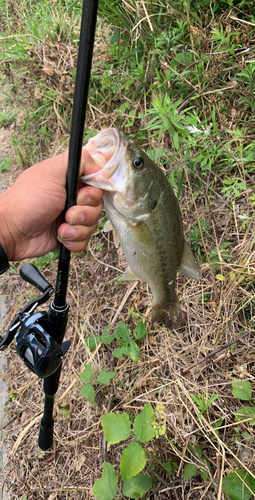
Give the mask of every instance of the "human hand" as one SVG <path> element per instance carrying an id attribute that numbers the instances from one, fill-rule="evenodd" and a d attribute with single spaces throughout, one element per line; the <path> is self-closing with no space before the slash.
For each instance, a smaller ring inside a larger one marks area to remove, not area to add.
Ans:
<path id="1" fill-rule="evenodd" d="M 77 204 L 66 211 L 65 222 L 62 223 L 62 213 L 64 209 L 66 197 L 66 176 L 68 157 L 67 152 L 44 161 L 25 170 L 11 187 L 0 196 L 0 240 L 9 260 L 16 261 L 43 255 L 58 248 L 60 240 L 70 251 L 79 252 L 85 249 L 91 236 L 96 229 L 103 206 L 102 198 L 103 190 L 79 183 L 78 189 Z M 87 151 L 83 147 L 82 152 L 80 171 L 80 176 L 89 174 L 98 171 L 98 167 Z"/>

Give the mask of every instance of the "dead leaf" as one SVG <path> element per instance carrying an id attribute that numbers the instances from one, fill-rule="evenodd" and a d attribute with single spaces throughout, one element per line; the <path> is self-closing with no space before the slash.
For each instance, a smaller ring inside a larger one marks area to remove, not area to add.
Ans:
<path id="1" fill-rule="evenodd" d="M 74 467 L 76 472 L 78 472 L 80 470 L 84 463 L 86 459 L 85 455 L 80 455 L 78 459 L 77 461 L 76 459 L 75 465 Z"/>
<path id="2" fill-rule="evenodd" d="M 57 493 L 51 493 L 49 497 L 48 496 L 48 500 L 56 500 L 57 498 Z"/>

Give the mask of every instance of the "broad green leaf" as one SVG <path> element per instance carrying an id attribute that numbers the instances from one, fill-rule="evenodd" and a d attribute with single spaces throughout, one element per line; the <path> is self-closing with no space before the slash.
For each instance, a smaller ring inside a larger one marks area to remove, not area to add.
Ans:
<path id="1" fill-rule="evenodd" d="M 92 351 L 93 350 L 96 348 L 100 341 L 100 339 L 99 335 L 96 335 L 94 334 L 89 337 L 85 339 L 85 344 L 88 348 L 88 349 Z"/>
<path id="2" fill-rule="evenodd" d="M 197 467 L 195 465 L 188 463 L 186 463 L 184 469 L 184 475 L 183 479 L 185 480 L 190 479 L 193 477 L 197 474 Z"/>
<path id="3" fill-rule="evenodd" d="M 122 348 L 120 347 L 115 349 L 114 350 L 112 353 L 113 356 L 117 358 L 120 358 L 122 356 L 123 352 Z"/>
<path id="4" fill-rule="evenodd" d="M 244 439 L 247 439 L 254 440 L 253 436 L 249 433 L 245 431 L 246 432 L 242 432 L 241 435 Z"/>
<path id="5" fill-rule="evenodd" d="M 102 478 L 96 481 L 93 487 L 93 495 L 97 498 L 101 500 L 111 500 L 115 497 L 117 493 L 117 489 L 118 477 L 112 465 L 104 461 L 103 468 Z"/>
<path id="6" fill-rule="evenodd" d="M 142 412 L 138 415 L 136 417 L 134 421 L 134 431 L 136 439 L 137 439 L 142 443 L 148 442 L 149 441 L 154 437 L 155 437 L 156 431 L 153 427 L 152 424 L 153 423 L 155 419 L 155 415 L 151 405 L 148 403 L 146 403 Z"/>
<path id="7" fill-rule="evenodd" d="M 141 445 L 136 442 L 131 442 L 125 449 L 122 454 L 120 465 L 121 477 L 122 481 L 129 479 L 133 476 L 137 475 L 146 465 L 146 459 L 145 452 Z"/>
<path id="8" fill-rule="evenodd" d="M 255 481 L 252 476 L 245 471 L 241 469 L 237 469 L 237 471 L 230 473 L 227 477 L 223 478 L 223 491 L 233 500 L 248 500 L 253 496 L 247 487 L 249 487 L 254 494 L 255 492 Z"/>
<path id="9" fill-rule="evenodd" d="M 131 339 L 130 346 L 128 347 L 128 351 L 127 353 L 133 361 L 134 361 L 138 362 L 139 360 L 140 349 L 139 348 L 135 341 L 132 341 Z"/>
<path id="10" fill-rule="evenodd" d="M 115 333 L 111 334 L 110 335 L 109 331 L 108 331 L 110 327 L 109 326 L 105 327 L 102 333 L 101 340 L 102 343 L 107 344 L 111 343 L 115 338 Z"/>
<path id="11" fill-rule="evenodd" d="M 255 407 L 251 407 L 247 406 L 246 407 L 240 408 L 236 414 L 235 417 L 235 421 L 239 421 L 246 420 L 249 418 L 251 418 L 252 419 L 247 422 L 248 423 L 251 425 L 255 425 Z"/>
<path id="12" fill-rule="evenodd" d="M 98 376 L 96 381 L 99 383 L 104 384 L 109 384 L 112 378 L 113 379 L 117 374 L 117 372 L 111 372 L 108 370 L 104 371 L 102 371 Z"/>
<path id="13" fill-rule="evenodd" d="M 84 371 L 80 374 L 80 378 L 81 382 L 85 382 L 86 383 L 91 381 L 92 377 L 92 368 L 91 363 L 87 363 L 89 364 L 85 365 L 85 371 Z"/>
<path id="14" fill-rule="evenodd" d="M 146 328 L 142 320 L 140 320 L 137 324 L 137 325 L 134 331 L 133 332 L 134 337 L 138 340 L 138 339 L 142 339 L 147 333 Z"/>
<path id="15" fill-rule="evenodd" d="M 241 400 L 245 400 L 248 401 L 251 399 L 252 393 L 252 388 L 251 384 L 247 381 L 233 380 L 232 386 L 232 390 L 233 396 Z"/>
<path id="16" fill-rule="evenodd" d="M 127 344 L 125 345 L 124 345 L 121 347 L 122 353 L 123 354 L 127 356 L 129 355 L 130 346 L 131 345 Z"/>
<path id="17" fill-rule="evenodd" d="M 104 430 L 105 438 L 108 443 L 113 444 L 119 443 L 121 441 L 129 438 L 131 431 L 130 422 L 128 414 L 125 412 L 118 414 L 111 412 L 102 416 L 102 426 Z"/>
<path id="18" fill-rule="evenodd" d="M 225 277 L 221 274 L 217 274 L 216 277 L 219 281 L 224 281 L 225 279 Z"/>
<path id="19" fill-rule="evenodd" d="M 116 44 L 114 43 L 118 42 L 119 38 L 119 28 L 115 28 L 114 32 L 110 39 L 110 41 L 111 45 Z"/>
<path id="20" fill-rule="evenodd" d="M 169 460 L 169 461 L 163 464 L 163 468 L 167 471 L 168 474 L 171 474 L 172 472 L 173 467 L 172 464 L 171 460 Z"/>
<path id="21" fill-rule="evenodd" d="M 92 404 L 94 403 L 95 399 L 95 392 L 92 384 L 88 383 L 81 388 L 81 393 L 83 397 L 87 397 L 88 401 Z"/>
<path id="22" fill-rule="evenodd" d="M 197 457 L 202 458 L 203 452 L 202 447 L 199 445 L 195 443 L 193 443 L 188 445 L 188 449 L 193 456 Z"/>
<path id="23" fill-rule="evenodd" d="M 152 478 L 146 475 L 138 474 L 134 476 L 129 479 L 123 481 L 123 486 L 122 490 L 123 494 L 127 497 L 136 499 L 137 498 L 142 498 L 143 494 L 145 493 L 153 486 L 154 482 Z"/>
<path id="24" fill-rule="evenodd" d="M 131 339 L 130 334 L 129 326 L 124 323 L 126 322 L 122 321 L 121 321 L 118 326 L 115 332 L 115 335 L 117 340 L 120 345 L 123 345 L 129 343 Z"/>

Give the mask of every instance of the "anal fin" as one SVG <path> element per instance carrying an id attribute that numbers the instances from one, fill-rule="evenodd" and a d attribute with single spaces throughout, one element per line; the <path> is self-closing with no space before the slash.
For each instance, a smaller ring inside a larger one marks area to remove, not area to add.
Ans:
<path id="1" fill-rule="evenodd" d="M 185 276 L 188 278 L 195 279 L 200 279 L 202 275 L 201 269 L 199 267 L 195 260 L 195 258 L 189 246 L 185 240 L 184 243 L 182 257 L 179 267 L 179 271 Z"/>
<path id="2" fill-rule="evenodd" d="M 136 280 L 140 280 L 140 279 L 130 268 L 129 266 L 119 280 L 120 281 L 127 281 Z"/>

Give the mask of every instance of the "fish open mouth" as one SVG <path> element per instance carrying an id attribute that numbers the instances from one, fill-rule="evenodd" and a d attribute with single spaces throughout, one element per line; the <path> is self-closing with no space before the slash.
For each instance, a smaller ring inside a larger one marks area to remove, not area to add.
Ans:
<path id="1" fill-rule="evenodd" d="M 80 178 L 81 181 L 108 191 L 112 191 L 116 190 L 116 182 L 122 177 L 123 181 L 123 171 L 121 174 L 119 167 L 125 155 L 126 145 L 124 141 L 116 129 L 110 128 L 101 132 L 94 137 L 91 138 L 85 148 L 97 164 L 101 169 L 100 171 Z"/>

